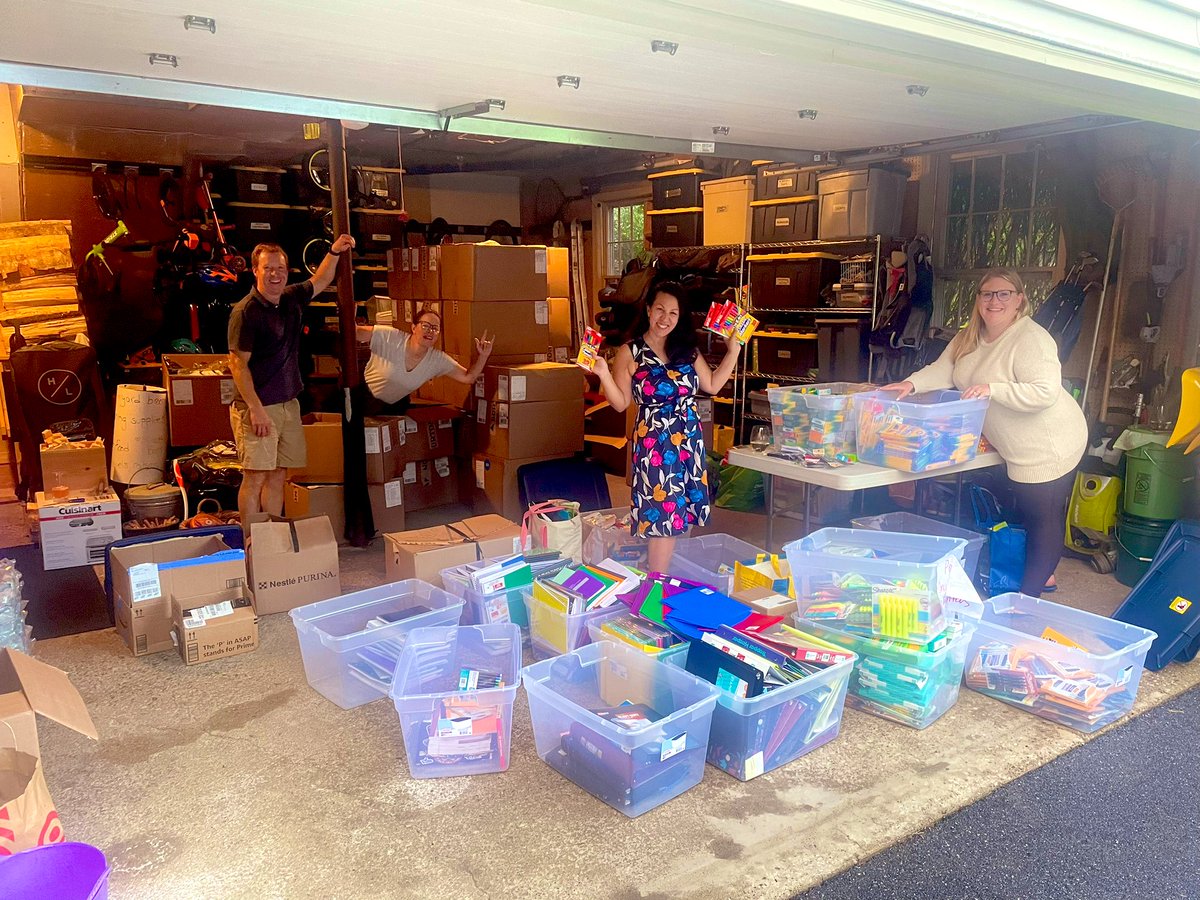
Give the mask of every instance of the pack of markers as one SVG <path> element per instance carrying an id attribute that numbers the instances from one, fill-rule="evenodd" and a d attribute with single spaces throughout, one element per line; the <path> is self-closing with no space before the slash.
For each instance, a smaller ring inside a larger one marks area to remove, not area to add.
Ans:
<path id="1" fill-rule="evenodd" d="M 747 311 L 742 310 L 735 300 L 713 301 L 705 319 L 704 328 L 728 340 L 734 339 L 744 345 L 758 328 L 759 321 Z"/>

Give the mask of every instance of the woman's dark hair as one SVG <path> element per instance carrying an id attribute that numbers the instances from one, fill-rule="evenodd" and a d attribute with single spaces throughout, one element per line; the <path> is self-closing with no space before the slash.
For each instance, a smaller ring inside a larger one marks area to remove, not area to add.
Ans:
<path id="1" fill-rule="evenodd" d="M 676 325 L 667 336 L 666 341 L 667 362 L 674 364 L 683 364 L 694 362 L 697 352 L 697 340 L 695 328 L 687 300 L 687 291 L 678 282 L 664 281 L 654 286 L 650 291 L 644 304 L 635 333 L 643 337 L 650 328 L 649 311 L 659 294 L 665 294 L 675 299 L 679 308 L 679 315 Z"/>
<path id="2" fill-rule="evenodd" d="M 420 322 L 425 317 L 431 315 L 437 317 L 440 325 L 442 321 L 442 317 L 439 311 L 432 307 L 427 306 L 418 311 L 413 321 L 414 325 Z"/>

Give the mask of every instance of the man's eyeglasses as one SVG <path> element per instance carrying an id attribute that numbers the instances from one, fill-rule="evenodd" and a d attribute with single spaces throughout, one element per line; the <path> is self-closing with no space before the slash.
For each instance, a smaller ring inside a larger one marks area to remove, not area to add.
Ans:
<path id="1" fill-rule="evenodd" d="M 434 335 L 439 333 L 441 329 L 439 325 L 424 322 L 417 323 L 427 334 Z"/>
<path id="2" fill-rule="evenodd" d="M 1007 289 L 1006 290 L 990 291 L 978 291 L 978 298 L 986 302 L 996 299 L 1001 302 L 1006 303 L 1015 297 L 1019 292 L 1015 290 Z"/>

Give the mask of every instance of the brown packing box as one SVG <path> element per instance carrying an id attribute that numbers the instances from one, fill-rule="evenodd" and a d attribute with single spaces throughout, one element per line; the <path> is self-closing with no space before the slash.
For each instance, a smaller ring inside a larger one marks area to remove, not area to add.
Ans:
<path id="1" fill-rule="evenodd" d="M 437 300 L 444 296 L 441 286 L 441 266 L 442 246 L 431 247 L 409 248 L 413 299 L 420 300 Z"/>
<path id="2" fill-rule="evenodd" d="M 519 522 L 524 512 L 520 502 L 517 473 L 521 466 L 550 459 L 565 458 L 574 454 L 562 454 L 527 458 L 507 459 L 477 452 L 473 457 L 475 493 L 474 507 L 477 512 L 497 513 L 510 520 Z"/>
<path id="3" fill-rule="evenodd" d="M 257 649 L 259 645 L 258 618 L 251 595 L 244 585 L 237 588 L 189 598 L 185 602 L 172 597 L 172 624 L 180 657 L 186 665 L 194 665 L 226 657 L 244 654 Z M 226 613 L 222 604 L 230 604 L 230 610 Z"/>
<path id="4" fill-rule="evenodd" d="M 162 356 L 164 385 L 168 392 L 169 444 L 176 447 L 192 447 L 204 445 L 214 440 L 233 438 L 229 407 L 237 393 L 232 375 L 171 375 L 170 363 L 175 362 L 184 370 L 200 365 L 219 365 L 227 368 L 228 356 L 221 354 L 167 354 Z"/>
<path id="5" fill-rule="evenodd" d="M 366 479 L 369 484 L 381 484 L 396 477 L 400 470 L 400 439 L 402 426 L 400 417 L 392 416 L 364 417 L 364 439 L 366 459 Z"/>
<path id="6" fill-rule="evenodd" d="M 548 263 L 547 248 L 543 246 L 519 246 L 488 244 L 448 244 L 441 246 L 441 297 L 448 300 L 477 301 L 546 300 L 548 284 Z"/>
<path id="7" fill-rule="evenodd" d="M 397 451 L 398 474 L 403 471 L 406 463 L 454 455 L 455 420 L 461 416 L 461 411 L 445 406 L 412 406 L 396 425 L 401 437 Z"/>
<path id="8" fill-rule="evenodd" d="M 90 495 L 107 490 L 109 481 L 105 446 L 92 446 L 85 448 L 74 446 L 60 446 L 52 448 L 42 444 L 40 448 L 40 465 L 43 483 L 47 491 L 57 485 L 65 485 L 75 492 L 83 492 Z"/>
<path id="9" fill-rule="evenodd" d="M 566 350 L 569 355 L 575 341 L 572 326 L 570 300 L 564 297 L 553 297 L 548 300 L 550 343 L 556 352 L 561 348 Z"/>
<path id="10" fill-rule="evenodd" d="M 368 484 L 368 490 L 374 526 L 378 533 L 386 533 L 404 530 L 406 522 L 405 497 L 405 490 L 402 476 L 381 484 Z"/>
<path id="11" fill-rule="evenodd" d="M 482 515 L 467 518 L 453 524 L 386 535 L 385 567 L 388 579 L 394 581 L 416 578 L 437 586 L 442 584 L 440 574 L 443 569 L 487 558 L 510 554 L 519 547 L 520 525 L 497 515 Z"/>
<path id="12" fill-rule="evenodd" d="M 307 450 L 307 462 L 304 468 L 290 470 L 289 476 L 292 481 L 302 483 L 341 484 L 344 476 L 342 433 L 342 416 L 336 413 L 311 413 L 302 417 L 302 424 Z"/>
<path id="13" fill-rule="evenodd" d="M 340 543 L 345 543 L 344 485 L 340 484 L 300 484 L 290 480 L 284 490 L 284 517 L 291 519 L 298 519 L 320 516 L 328 516 L 335 539 Z"/>
<path id="14" fill-rule="evenodd" d="M 583 449 L 584 419 L 584 399 L 580 396 L 572 400 L 559 400 L 531 403 L 477 401 L 476 422 L 476 450 L 489 455 L 507 458 L 549 457 L 573 454 Z"/>
<path id="15" fill-rule="evenodd" d="M 409 261 L 408 248 L 394 247 L 387 250 L 387 267 L 388 273 L 387 282 L 389 295 L 394 299 L 400 301 L 408 301 L 413 299 L 413 283 Z"/>
<path id="16" fill-rule="evenodd" d="M 293 519 L 257 514 L 250 517 L 249 579 L 258 615 L 267 615 L 281 612 L 342 594 L 337 544 L 329 519 L 323 515 L 304 519 Z"/>
<path id="17" fill-rule="evenodd" d="M 466 518 L 452 524 L 451 528 L 478 546 L 480 558 L 489 558 L 511 554 L 520 550 L 519 543 L 521 528 L 516 522 L 495 514 L 486 514 Z"/>
<path id="18" fill-rule="evenodd" d="M 490 365 L 485 368 L 483 378 L 475 384 L 475 395 L 488 401 L 526 402 L 530 403 L 557 400 L 569 400 L 582 397 L 586 384 L 586 379 L 582 369 L 577 366 L 546 362 L 541 364 L 514 365 Z"/>
<path id="19" fill-rule="evenodd" d="M 547 247 L 547 296 L 561 298 L 570 296 L 569 249 L 564 247 Z"/>
<path id="20" fill-rule="evenodd" d="M 185 598 L 246 583 L 247 571 L 244 558 L 160 570 L 161 564 L 201 558 L 230 549 L 219 536 L 185 536 L 115 548 L 109 550 L 116 630 L 135 656 L 172 650 L 170 597 Z"/>
<path id="21" fill-rule="evenodd" d="M 550 344 L 549 311 L 548 301 L 519 300 L 488 302 L 446 301 L 443 305 L 444 316 L 443 325 L 444 350 L 457 357 L 475 358 L 475 339 L 486 331 L 496 337 L 492 357 L 521 356 L 528 354 L 548 354 Z"/>
<path id="22" fill-rule="evenodd" d="M 797 603 L 795 599 L 763 587 L 753 587 L 736 591 L 732 594 L 733 598 L 749 606 L 759 613 L 772 616 L 786 616 L 797 611 Z"/>
<path id="23" fill-rule="evenodd" d="M 443 456 L 435 459 L 412 461 L 405 464 L 402 477 L 404 505 L 411 511 L 415 511 L 458 502 L 459 493 L 459 481 L 454 458 L 447 456 Z M 376 529 L 383 530 L 377 522 Z"/>

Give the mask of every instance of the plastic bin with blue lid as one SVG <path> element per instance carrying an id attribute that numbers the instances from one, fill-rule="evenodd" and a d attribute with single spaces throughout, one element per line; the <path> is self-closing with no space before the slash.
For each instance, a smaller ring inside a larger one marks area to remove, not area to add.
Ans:
<path id="1" fill-rule="evenodd" d="M 851 630 L 866 635 L 923 644 L 941 634 L 947 627 L 946 595 L 954 573 L 952 561 L 963 562 L 967 541 L 957 538 L 870 531 L 859 529 L 826 528 L 784 545 L 797 601 L 797 621 L 815 620 L 830 628 Z"/>
<path id="2" fill-rule="evenodd" d="M 1136 698 L 1146 654 L 1157 635 L 1151 630 L 1019 593 L 1005 593 L 984 601 L 982 617 L 970 643 L 965 676 L 966 684 L 974 690 L 1009 703 L 1064 726 L 1090 733 L 1128 715 Z"/>
<path id="3" fill-rule="evenodd" d="M 677 539 L 668 574 L 709 585 L 726 594 L 731 594 L 734 588 L 734 564 L 739 561 L 750 562 L 765 554 L 764 550 L 728 534 L 711 534 L 695 537 Z"/>
<path id="4" fill-rule="evenodd" d="M 605 640 L 526 667 L 523 673 L 538 756 L 556 771 L 607 804 L 630 817 L 641 815 L 697 785 L 703 776 L 711 722 L 718 695 L 718 688 L 676 667 L 663 664 L 632 647 Z"/>
<path id="5" fill-rule="evenodd" d="M 832 663 L 828 667 L 799 681 L 750 698 L 740 698 L 721 688 L 713 715 L 706 761 L 741 781 L 748 781 L 794 760 L 833 740 L 838 735 L 849 682 L 858 656 L 810 634 L 783 627 Z M 664 663 L 682 668 L 686 666 L 689 643 L 662 653 L 660 658 Z"/>
<path id="6" fill-rule="evenodd" d="M 312 687 L 340 707 L 350 709 L 388 696 L 396 664 L 408 633 L 418 627 L 457 624 L 462 614 L 464 602 L 422 581 L 410 579 L 313 603 L 290 611 L 299 641 L 306 677 Z"/>
<path id="7" fill-rule="evenodd" d="M 775 449 L 798 448 L 833 458 L 840 454 L 852 454 L 856 452 L 856 427 L 851 408 L 851 399 L 854 394 L 872 390 L 870 384 L 843 382 L 835 382 L 795 387 L 768 388 L 767 393 L 771 411 L 772 435 Z"/>
<path id="8" fill-rule="evenodd" d="M 905 511 L 894 511 L 874 516 L 859 517 L 851 520 L 852 528 L 868 530 L 958 538 L 966 541 L 964 552 L 963 566 L 968 578 L 974 581 L 977 573 L 980 554 L 987 540 L 986 535 L 944 522 Z"/>
<path id="9" fill-rule="evenodd" d="M 911 395 L 899 401 L 893 392 L 875 391 L 853 395 L 852 403 L 856 429 L 857 458 L 862 462 L 909 472 L 922 472 L 968 462 L 976 457 L 989 402 L 987 398 L 963 400 L 959 392 L 946 390 Z"/>
<path id="10" fill-rule="evenodd" d="M 511 755 L 512 710 L 520 677 L 522 645 L 520 630 L 514 623 L 416 628 L 408 636 L 396 670 L 390 693 L 399 718 L 411 776 L 415 778 L 453 777 L 506 771 Z"/>

